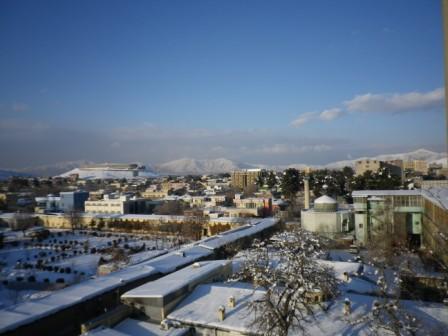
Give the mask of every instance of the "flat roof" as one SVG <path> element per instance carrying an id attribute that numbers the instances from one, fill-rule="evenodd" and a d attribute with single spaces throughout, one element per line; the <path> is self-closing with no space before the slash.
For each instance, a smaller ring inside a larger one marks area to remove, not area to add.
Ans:
<path id="1" fill-rule="evenodd" d="M 238 240 L 242 238 L 256 234 L 264 230 L 274 226 L 278 223 L 278 219 L 270 217 L 268 218 L 261 219 L 255 222 L 253 220 L 251 224 L 247 224 L 242 226 L 202 240 L 198 242 L 198 245 L 204 247 L 211 249 L 216 249 Z"/>
<path id="2" fill-rule="evenodd" d="M 194 325 L 204 325 L 223 330 L 236 331 L 243 333 L 252 333 L 254 332 L 250 325 L 255 317 L 255 313 L 249 309 L 247 303 L 261 297 L 266 293 L 262 290 L 255 290 L 251 284 L 238 282 L 230 283 L 216 283 L 199 285 L 187 298 L 182 301 L 178 307 L 173 312 L 168 315 L 168 318 L 184 323 Z M 218 318 L 218 309 L 221 305 L 225 307 L 225 318 L 222 322 Z M 228 300 L 232 295 L 236 300 L 234 309 L 227 306 Z"/>
<path id="3" fill-rule="evenodd" d="M 144 265 L 131 266 L 124 270 L 118 271 L 105 276 L 95 278 L 65 288 L 57 291 L 43 298 L 28 301 L 8 307 L 4 309 L 0 310 L 0 333 L 6 332 L 14 329 L 22 325 L 30 323 L 56 312 L 92 298 L 103 293 L 114 289 L 126 283 L 157 273 L 154 268 Z"/>
<path id="4" fill-rule="evenodd" d="M 419 190 L 358 190 L 352 192 L 352 197 L 359 197 L 380 196 L 411 196 L 415 195 L 416 196 L 421 195 L 421 191 Z"/>
<path id="5" fill-rule="evenodd" d="M 123 294 L 120 298 L 140 298 L 163 297 L 185 286 L 186 286 L 208 274 L 212 273 L 231 264 L 231 260 L 216 260 L 212 261 L 197 262 L 187 267 L 166 276 L 133 289 Z"/>

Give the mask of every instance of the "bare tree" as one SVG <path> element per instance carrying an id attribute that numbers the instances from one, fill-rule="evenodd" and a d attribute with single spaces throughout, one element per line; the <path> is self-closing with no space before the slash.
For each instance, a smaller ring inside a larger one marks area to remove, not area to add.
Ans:
<path id="1" fill-rule="evenodd" d="M 249 253 L 248 259 L 243 268 L 239 273 L 237 278 L 243 280 L 252 282 L 256 288 L 262 288 L 266 290 L 265 295 L 249 303 L 249 310 L 256 315 L 251 326 L 259 333 L 269 336 L 285 336 L 292 332 L 304 334 L 306 321 L 315 314 L 316 309 L 321 308 L 326 309 L 322 301 L 337 294 L 337 282 L 332 269 L 317 262 L 316 258 L 321 254 L 321 244 L 318 237 L 299 229 L 293 232 L 280 234 L 273 237 L 272 243 L 255 242 L 253 248 Z"/>
<path id="2" fill-rule="evenodd" d="M 79 211 L 73 210 L 71 210 L 66 212 L 65 211 L 64 215 L 67 220 L 72 231 L 73 231 L 76 229 L 82 229 L 82 219 Z"/>
<path id="3" fill-rule="evenodd" d="M 364 324 L 368 326 L 373 335 L 383 335 L 386 331 L 398 336 L 403 335 L 415 335 L 419 327 L 419 322 L 417 318 L 410 313 L 401 305 L 399 295 L 395 294 L 391 294 L 390 287 L 391 284 L 386 280 L 384 270 L 380 271 L 377 283 L 379 290 L 377 299 L 375 299 L 369 312 L 360 318 L 350 321 L 350 323 L 354 325 L 359 324 Z M 394 285 L 399 286 L 400 279 L 397 275 L 394 280 Z"/>
<path id="4" fill-rule="evenodd" d="M 186 220 L 181 224 L 181 232 L 184 237 L 195 240 L 199 240 L 200 239 L 202 235 L 203 227 L 205 226 L 206 222 L 205 218 L 200 216 L 187 216 Z"/>
<path id="5" fill-rule="evenodd" d="M 35 220 L 30 214 L 17 212 L 18 213 L 14 213 L 12 220 L 10 223 L 11 227 L 11 229 L 16 230 L 20 230 L 24 231 L 34 225 L 35 221 Z"/>

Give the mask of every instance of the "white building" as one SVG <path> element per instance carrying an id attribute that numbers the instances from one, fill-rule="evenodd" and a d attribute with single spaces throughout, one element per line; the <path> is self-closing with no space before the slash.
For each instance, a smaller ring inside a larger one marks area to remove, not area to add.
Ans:
<path id="1" fill-rule="evenodd" d="M 353 213 L 348 209 L 338 209 L 337 201 L 328 196 L 324 195 L 316 199 L 314 203 L 314 207 L 309 209 L 305 209 L 301 211 L 301 224 L 303 229 L 330 237 L 330 238 L 334 238 L 341 234 L 349 232 L 352 228 L 353 224 L 353 219 L 352 221 Z"/>

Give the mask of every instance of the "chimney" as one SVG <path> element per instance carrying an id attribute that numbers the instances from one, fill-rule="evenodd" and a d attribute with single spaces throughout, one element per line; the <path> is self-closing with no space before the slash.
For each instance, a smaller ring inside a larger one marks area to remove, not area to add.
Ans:
<path id="1" fill-rule="evenodd" d="M 307 175 L 304 179 L 304 209 L 307 210 L 310 208 L 310 195 L 309 182 L 309 178 Z"/>
<path id="2" fill-rule="evenodd" d="M 228 307 L 233 308 L 235 307 L 236 303 L 236 301 L 234 296 L 230 296 L 228 300 Z"/>
<path id="3" fill-rule="evenodd" d="M 219 305 L 218 312 L 218 319 L 219 321 L 223 321 L 225 318 L 225 308 L 222 304 L 220 307 Z"/>
<path id="4" fill-rule="evenodd" d="M 343 311 L 344 315 L 348 315 L 351 314 L 351 303 L 349 299 L 347 297 L 344 301 L 344 307 Z"/>

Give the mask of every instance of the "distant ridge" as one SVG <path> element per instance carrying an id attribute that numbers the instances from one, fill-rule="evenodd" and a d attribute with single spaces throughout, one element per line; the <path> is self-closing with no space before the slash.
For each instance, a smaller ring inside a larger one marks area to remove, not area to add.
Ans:
<path id="1" fill-rule="evenodd" d="M 430 163 L 437 163 L 447 165 L 447 162 L 445 153 L 439 153 L 424 149 L 420 149 L 410 152 L 391 154 L 385 154 L 369 157 L 363 157 L 355 159 L 338 161 L 322 165 L 315 165 L 303 163 L 299 163 L 283 165 L 274 165 L 243 163 L 224 158 L 212 159 L 202 159 L 184 158 L 155 165 L 145 165 L 150 176 L 161 175 L 199 175 L 210 174 L 229 173 L 234 170 L 257 168 L 270 169 L 280 171 L 289 168 L 303 169 L 309 167 L 320 169 L 341 169 L 346 166 L 354 167 L 357 160 L 365 159 L 380 160 L 391 160 L 395 159 L 408 160 L 424 160 Z M 95 163 L 87 160 L 79 160 L 77 161 L 70 161 L 47 165 L 17 169 L 8 169 L 0 170 L 0 178 L 6 179 L 10 176 L 56 176 L 63 175 L 75 169 L 85 165 Z"/>
<path id="2" fill-rule="evenodd" d="M 345 166 L 354 167 L 356 161 L 364 159 L 379 160 L 379 161 L 396 160 L 412 161 L 413 160 L 424 160 L 430 163 L 442 163 L 446 164 L 446 153 L 439 153 L 431 151 L 424 149 L 419 149 L 411 152 L 392 154 L 385 154 L 379 155 L 372 157 L 364 157 L 352 160 L 339 161 L 328 164 L 320 167 L 335 169 L 339 169 Z"/>
<path id="3" fill-rule="evenodd" d="M 190 174 L 200 175 L 205 174 L 212 174 L 227 173 L 234 170 L 243 169 L 255 168 L 255 165 L 240 163 L 227 159 L 223 158 L 208 160 L 200 160 L 188 158 L 183 158 L 181 159 L 168 162 L 159 165 L 155 165 L 154 168 L 158 173 L 163 174 L 183 175 Z"/>

